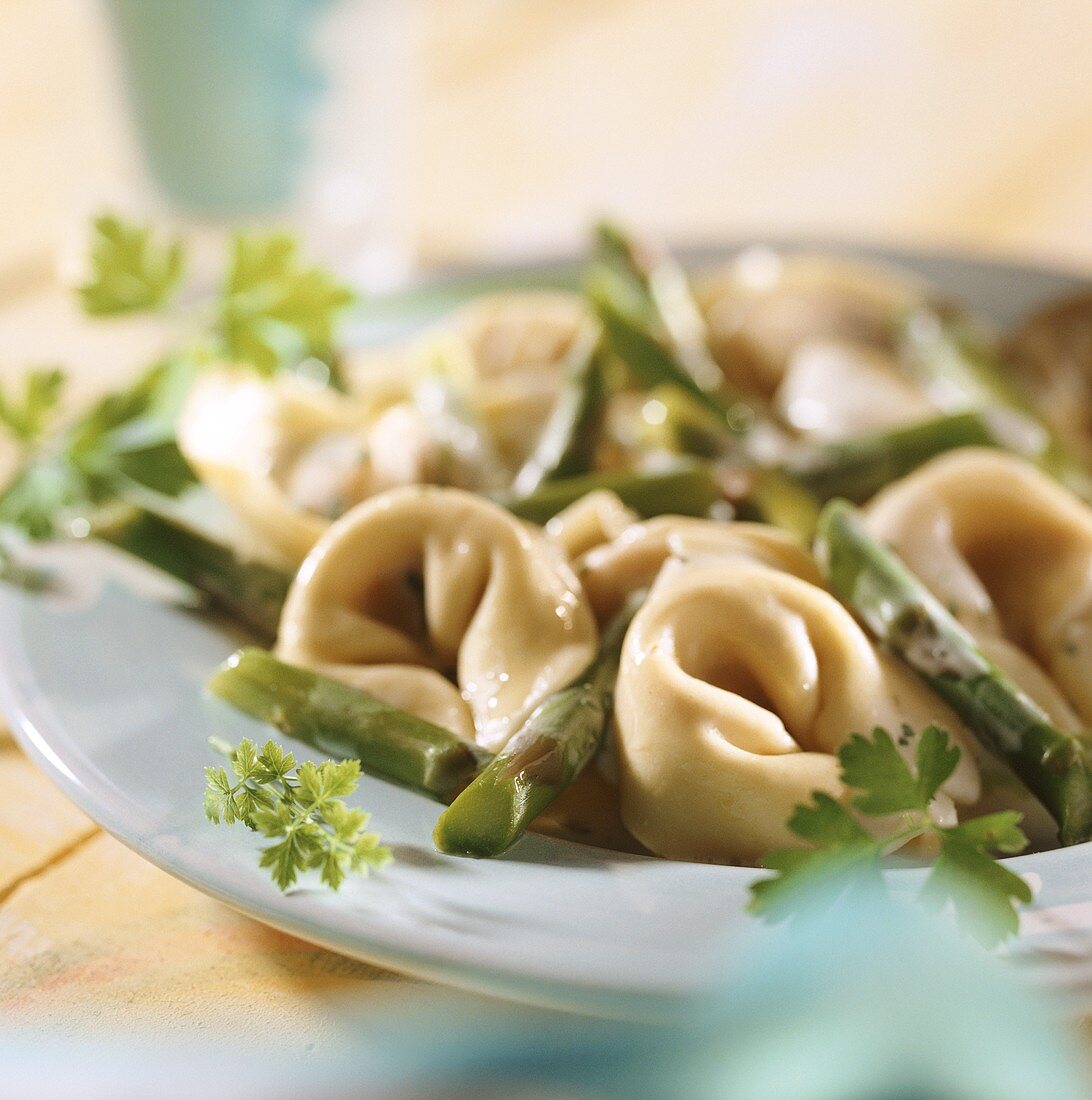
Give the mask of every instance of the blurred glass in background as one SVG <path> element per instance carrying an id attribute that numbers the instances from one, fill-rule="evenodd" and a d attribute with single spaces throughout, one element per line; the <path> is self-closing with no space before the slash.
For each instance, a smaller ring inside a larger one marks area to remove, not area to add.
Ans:
<path id="1" fill-rule="evenodd" d="M 554 252 L 578 248 L 590 217 L 606 210 L 640 228 L 681 240 L 793 235 L 1009 252 L 1092 268 L 1092 147 L 1087 140 L 1092 81 L 1086 46 L 1092 38 L 1092 7 L 1084 0 L 963 0 L 958 5 L 929 0 L 734 0 L 590 0 L 568 4 L 535 0 L 281 0 L 277 40 L 293 25 L 304 40 L 291 64 L 304 73 L 294 95 L 304 126 L 307 157 L 296 169 L 297 192 L 277 220 L 321 210 L 326 242 L 351 255 L 360 239 L 392 241 L 425 266 L 488 256 Z M 12 222 L 0 245 L 0 275 L 56 246 L 60 235 L 84 228 L 89 210 L 153 191 L 140 185 L 130 119 L 136 97 L 122 98 L 118 67 L 128 31 L 147 11 L 200 13 L 215 1 L 7 0 L 0 6 L 1 198 Z M 257 0 L 225 4 L 239 28 Z"/>
<path id="2" fill-rule="evenodd" d="M 294 196 L 308 150 L 305 114 L 322 89 L 322 77 L 310 52 L 316 13 L 325 0 L 188 0 L 184 3 L 164 4 L 149 0 L 109 0 L 133 111 L 148 168 L 168 199 L 199 214 L 247 217 L 285 206 Z"/>
<path id="3" fill-rule="evenodd" d="M 391 199 L 400 182 L 399 148 L 407 126 L 406 111 L 410 92 L 412 4 L 396 0 L 191 0 L 168 4 L 157 0 L 105 0 L 116 39 L 128 106 L 150 190 L 145 203 L 209 226 L 274 221 L 298 228 L 315 252 L 367 285 L 398 282 L 409 265 L 407 242 L 397 240 L 391 222 Z"/>

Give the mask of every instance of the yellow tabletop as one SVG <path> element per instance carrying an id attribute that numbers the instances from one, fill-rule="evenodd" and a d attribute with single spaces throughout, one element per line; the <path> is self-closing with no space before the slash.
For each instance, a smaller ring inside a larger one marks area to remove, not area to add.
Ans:
<path id="1" fill-rule="evenodd" d="M 1092 274 L 1092 70 L 1087 58 L 1092 16 L 1087 0 L 845 3 L 599 0 L 567 5 L 536 0 L 423 0 L 406 8 L 398 33 L 411 50 L 383 228 L 421 263 L 573 247 L 590 215 L 605 209 L 683 239 L 777 231 L 954 247 L 1058 261 Z M 322 1036 L 338 993 L 373 993 L 395 976 L 332 955 L 247 920 L 159 871 L 95 828 L 5 738 L 0 752 L 0 1020 L 147 1022 L 175 1034 L 204 1032 L 222 1021 L 272 1034 Z M 139 173 L 124 123 L 100 7 L 91 0 L 5 0 L 0 18 L 0 379 L 15 377 L 27 364 L 60 361 L 73 372 L 75 402 L 145 362 L 172 334 L 158 321 L 87 323 L 56 279 L 57 262 L 89 208 L 140 194 Z"/>

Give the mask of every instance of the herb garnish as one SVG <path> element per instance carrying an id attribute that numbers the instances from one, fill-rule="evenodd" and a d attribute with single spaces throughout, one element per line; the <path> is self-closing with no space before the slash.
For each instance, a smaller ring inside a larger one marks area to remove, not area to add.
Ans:
<path id="1" fill-rule="evenodd" d="M 21 444 L 24 462 L 0 493 L 0 522 L 35 540 L 67 533 L 76 519 L 84 532 L 94 514 L 105 506 L 128 498 L 134 487 L 170 496 L 180 495 L 197 480 L 176 446 L 175 425 L 183 400 L 197 372 L 207 364 L 228 360 L 248 366 L 266 375 L 323 359 L 329 384 L 340 385 L 335 352 L 338 323 L 356 299 L 352 291 L 331 274 L 302 260 L 296 240 L 287 234 L 238 233 L 233 240 L 223 284 L 218 294 L 188 306 L 186 319 L 196 336 L 139 376 L 128 388 L 107 395 L 73 424 L 55 431 L 54 418 L 64 383 L 64 372 L 52 367 L 29 371 L 20 394 L 0 391 L 0 424 Z M 76 290 L 85 312 L 97 317 L 166 307 L 183 276 L 184 252 L 182 241 L 159 239 L 149 226 L 130 223 L 110 213 L 95 219 L 88 281 Z"/>
<path id="2" fill-rule="evenodd" d="M 324 269 L 303 264 L 296 239 L 285 233 L 276 233 L 266 236 L 241 233 L 235 237 L 219 310 L 218 330 L 226 354 L 234 360 L 246 362 L 267 376 L 281 369 L 294 369 L 309 358 L 321 359 L 333 372 L 335 336 L 338 320 L 357 299 L 353 292 Z"/>
<path id="3" fill-rule="evenodd" d="M 24 376 L 22 393 L 18 396 L 0 391 L 0 423 L 23 447 L 32 444 L 42 436 L 56 412 L 66 380 L 64 372 L 55 367 L 30 369 Z"/>
<path id="4" fill-rule="evenodd" d="M 787 825 L 810 847 L 777 850 L 766 857 L 764 865 L 778 874 L 752 884 L 751 911 L 775 921 L 791 914 L 799 886 L 828 878 L 881 882 L 882 856 L 901 843 L 920 834 L 933 834 L 940 847 L 919 899 L 933 910 L 952 903 L 960 925 L 991 947 L 1018 931 L 1018 918 L 1014 903 L 1033 900 L 1026 881 L 994 860 L 989 853 L 1016 854 L 1028 846 L 1017 812 L 999 812 L 975 818 L 950 827 L 937 824 L 929 814 L 929 804 L 959 762 L 960 752 L 943 729 L 930 725 L 918 738 L 913 772 L 888 732 L 878 727 L 870 740 L 857 733 L 838 752 L 844 784 L 859 792 L 850 803 L 861 815 L 872 816 L 899 815 L 889 834 L 877 837 L 868 832 L 846 807 L 826 793 L 814 792 L 812 804 L 797 806 Z"/>
<path id="5" fill-rule="evenodd" d="M 160 243 L 154 238 L 151 226 L 128 223 L 111 214 L 102 214 L 94 220 L 89 279 L 77 289 L 83 308 L 89 314 L 99 316 L 115 315 L 159 308 L 167 302 L 179 284 L 183 271 L 184 253 L 181 241 L 176 239 Z"/>
<path id="6" fill-rule="evenodd" d="M 156 364 L 126 390 L 108 395 L 60 434 L 40 441 L 0 496 L 0 523 L 16 528 L 31 539 L 43 539 L 61 533 L 73 518 L 87 518 L 95 509 L 120 497 L 128 487 L 137 486 L 175 497 L 196 481 L 174 440 L 174 419 L 195 368 L 189 359 L 175 358 Z"/>
<path id="7" fill-rule="evenodd" d="M 297 769 L 294 757 L 271 740 L 259 751 L 251 740 L 243 739 L 237 748 L 212 740 L 213 746 L 229 755 L 233 779 L 224 767 L 206 767 L 205 816 L 215 824 L 240 822 L 276 842 L 262 849 L 259 866 L 269 869 L 274 882 L 283 892 L 295 884 L 301 872 L 318 869 L 321 881 L 336 892 L 350 871 L 367 875 L 370 869 L 383 869 L 392 859 L 390 848 L 381 845 L 379 835 L 365 830 L 371 815 L 346 805 L 343 798 L 356 790 L 361 772 L 358 760 L 328 761 L 318 764 L 303 762 Z"/>

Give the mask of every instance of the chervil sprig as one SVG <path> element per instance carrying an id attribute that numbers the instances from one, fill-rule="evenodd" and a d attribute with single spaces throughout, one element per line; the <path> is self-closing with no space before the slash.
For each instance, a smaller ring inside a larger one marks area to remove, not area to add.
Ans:
<path id="1" fill-rule="evenodd" d="M 77 289 L 84 309 L 89 314 L 102 316 L 151 310 L 166 304 L 181 279 L 184 260 L 183 246 L 179 240 L 157 241 L 150 226 L 125 222 L 113 214 L 103 214 L 94 220 L 90 278 Z"/>
<path id="2" fill-rule="evenodd" d="M 812 804 L 797 806 L 787 826 L 809 846 L 774 851 L 762 862 L 777 874 L 752 884 L 751 911 L 774 920 L 790 915 L 801 887 L 822 880 L 846 884 L 866 880 L 881 883 L 882 857 L 915 835 L 932 835 L 940 848 L 921 893 L 921 902 L 935 909 L 951 904 L 961 925 L 990 947 L 1018 931 L 1017 902 L 1029 903 L 1032 896 L 1026 881 L 994 860 L 990 853 L 1015 854 L 1027 847 L 1027 838 L 1019 827 L 1021 815 L 1014 812 L 993 813 L 952 826 L 940 826 L 929 813 L 930 803 L 958 764 L 960 752 L 943 730 L 931 725 L 918 736 L 913 771 L 887 731 L 877 728 L 870 739 L 856 734 L 838 751 L 844 785 L 857 792 L 850 802 L 859 815 L 889 818 L 894 823 L 877 834 L 867 831 L 849 809 L 826 793 L 814 792 Z M 907 744 L 915 735 L 905 727 L 900 741 Z"/>
<path id="3" fill-rule="evenodd" d="M 390 848 L 381 845 L 378 834 L 366 831 L 370 815 L 342 801 L 356 789 L 361 774 L 358 760 L 296 764 L 294 757 L 271 740 L 260 750 L 247 738 L 235 749 L 214 740 L 213 745 L 230 756 L 231 775 L 226 767 L 206 767 L 205 816 L 215 824 L 240 822 L 276 842 L 262 849 L 259 866 L 269 869 L 274 882 L 283 891 L 293 886 L 302 872 L 318 869 L 322 883 L 337 891 L 349 872 L 366 874 L 391 862 Z"/>

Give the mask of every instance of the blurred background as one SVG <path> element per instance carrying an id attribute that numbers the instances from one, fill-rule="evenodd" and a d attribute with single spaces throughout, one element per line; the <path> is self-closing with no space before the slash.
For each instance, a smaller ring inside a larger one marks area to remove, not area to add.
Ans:
<path id="1" fill-rule="evenodd" d="M 472 260 L 579 248 L 590 217 L 606 212 L 677 242 L 774 235 L 969 249 L 1092 270 L 1092 72 L 1087 62 L 1092 8 L 1085 0 L 838 0 L 671 0 L 581 0 L 188 0 L 5 0 L 0 6 L 0 175 L 0 377 L 23 370 L 28 360 L 88 364 L 69 396 L 116 364 L 144 359 L 162 344 L 161 322 L 149 319 L 90 332 L 56 275 L 74 278 L 71 257 L 84 249 L 89 215 L 104 208 L 217 236 L 232 217 L 291 225 L 314 255 L 368 288 L 395 285 L 426 269 Z"/>
<path id="2" fill-rule="evenodd" d="M 262 0 L 266 62 L 300 26 L 309 40 L 299 80 L 310 132 L 289 154 L 327 172 L 323 195 L 291 196 L 318 221 L 340 207 L 340 236 L 399 245 L 416 264 L 575 247 L 590 215 L 606 208 L 637 224 L 684 239 L 778 232 L 965 247 L 1092 267 L 1092 70 L 1087 63 L 1092 9 L 1084 0 L 843 0 L 833 3 L 810 0 L 584 0 L 580 3 L 520 0 Z M 6 216 L 0 243 L 0 287 L 40 267 L 66 230 L 98 203 L 149 198 L 119 65 L 149 10 L 189 9 L 196 20 L 209 1 L 167 6 L 139 0 L 5 0 L 0 9 L 0 202 Z M 259 41 L 244 22 L 252 0 L 237 3 L 239 43 Z M 231 65 L 237 85 L 248 78 L 238 44 Z M 207 131 L 235 125 L 210 110 Z M 226 78 L 212 58 L 206 89 Z M 176 45 L 194 28 L 175 28 Z M 145 81 L 145 104 L 158 93 Z"/>

